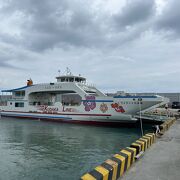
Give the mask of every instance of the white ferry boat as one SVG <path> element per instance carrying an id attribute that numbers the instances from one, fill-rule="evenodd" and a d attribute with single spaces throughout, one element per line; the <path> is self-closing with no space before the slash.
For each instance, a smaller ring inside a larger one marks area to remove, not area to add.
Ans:
<path id="1" fill-rule="evenodd" d="M 28 118 L 42 120 L 48 120 L 62 122 L 75 123 L 98 124 L 104 124 L 109 125 L 123 123 L 134 123 L 137 119 L 133 117 L 138 111 L 146 109 L 156 104 L 162 103 L 164 100 L 164 98 L 160 96 L 121 96 L 109 97 L 107 96 L 92 85 L 87 85 L 85 77 L 79 76 L 75 76 L 71 74 L 68 74 L 56 77 L 57 81 L 56 83 L 33 84 L 32 80 L 28 80 L 28 82 L 26 86 L 14 89 L 6 90 L 2 90 L 2 93 L 11 93 L 10 99 L 6 100 L 0 99 L 0 115 L 2 116 L 22 118 Z"/>

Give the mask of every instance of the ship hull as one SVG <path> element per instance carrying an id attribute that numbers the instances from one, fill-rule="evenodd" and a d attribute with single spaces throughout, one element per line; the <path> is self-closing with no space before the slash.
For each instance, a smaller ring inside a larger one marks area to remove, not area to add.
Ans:
<path id="1" fill-rule="evenodd" d="M 42 113 L 38 113 L 20 112 L 6 111 L 2 111 L 1 114 L 2 117 L 11 117 L 18 118 L 39 120 L 48 121 L 58 122 L 67 123 L 87 124 L 92 125 L 105 125 L 109 126 L 124 125 L 132 124 L 136 123 L 137 119 L 130 117 L 132 116 L 126 115 L 128 116 L 123 115 L 122 117 L 118 116 L 119 117 L 111 117 L 111 115 L 109 114 L 66 114 L 59 113 L 55 114 Z"/>

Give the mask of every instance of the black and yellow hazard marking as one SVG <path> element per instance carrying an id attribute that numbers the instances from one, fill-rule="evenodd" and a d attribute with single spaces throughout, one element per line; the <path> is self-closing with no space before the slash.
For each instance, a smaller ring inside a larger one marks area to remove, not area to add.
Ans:
<path id="1" fill-rule="evenodd" d="M 119 161 L 117 158 L 116 160 L 114 156 L 112 159 L 114 160 L 109 159 L 107 160 L 99 166 L 98 166 L 94 169 L 88 173 L 87 173 L 81 177 L 81 180 L 116 180 L 119 176 L 117 175 L 118 173 L 118 167 L 119 169 L 119 174 L 120 176 L 120 167 L 121 163 L 119 163 L 119 167 L 117 161 Z"/>
<path id="2" fill-rule="evenodd" d="M 170 121 L 168 121 L 164 123 L 166 126 L 167 131 L 168 130 L 170 126 Z"/>
<path id="3" fill-rule="evenodd" d="M 143 142 L 138 142 L 138 140 L 134 143 L 141 145 L 141 151 L 145 151 L 145 143 Z"/>
<path id="4" fill-rule="evenodd" d="M 145 142 L 145 146 L 146 148 L 144 149 L 148 149 L 148 140 L 143 138 L 140 138 L 139 141 L 141 141 Z"/>
<path id="5" fill-rule="evenodd" d="M 134 142 L 136 143 L 133 143 L 129 146 L 136 149 L 136 155 L 140 153 L 142 149 L 142 145 L 138 143 Z"/>
<path id="6" fill-rule="evenodd" d="M 84 174 L 81 178 L 81 180 L 97 180 L 95 177 L 88 173 Z"/>
<path id="7" fill-rule="evenodd" d="M 131 152 L 131 165 L 134 163 L 136 154 L 136 148 L 128 147 L 127 147 L 124 149 Z"/>
<path id="8" fill-rule="evenodd" d="M 151 138 L 147 136 L 143 136 L 142 138 L 147 140 L 148 142 L 148 147 L 152 146 L 151 145 Z"/>
<path id="9" fill-rule="evenodd" d="M 110 159 L 118 164 L 117 172 L 116 177 L 117 178 L 119 178 L 121 175 L 122 167 L 122 163 L 121 159 L 118 158 L 114 156 L 110 158 Z M 124 165 L 123 168 L 124 170 Z M 124 172 L 124 171 L 123 170 L 123 172 Z"/>
<path id="10" fill-rule="evenodd" d="M 163 133 L 170 128 L 171 125 L 175 122 L 176 118 L 172 118 L 168 120 L 167 120 L 162 124 L 159 126 L 162 133 Z"/>
<path id="11" fill-rule="evenodd" d="M 103 179 L 103 174 L 102 174 L 98 171 L 95 169 L 94 169 L 88 173 L 95 178 L 96 180 L 99 179 L 97 180 L 102 179 Z"/>
<path id="12" fill-rule="evenodd" d="M 103 167 L 102 166 L 98 166 L 94 169 L 97 171 L 101 174 L 102 174 L 103 177 L 102 180 L 110 180 L 108 179 L 109 173 L 109 171 Z"/>
<path id="13" fill-rule="evenodd" d="M 145 151 L 146 149 L 146 142 L 145 141 L 137 140 L 136 143 L 138 143 L 142 145 L 142 151 Z"/>
<path id="14" fill-rule="evenodd" d="M 155 142 L 156 135 L 154 134 L 156 133 L 149 133 L 147 134 L 153 135 L 153 141 Z"/>
<path id="15" fill-rule="evenodd" d="M 162 134 L 167 130 L 169 129 L 171 125 L 175 122 L 176 118 L 172 118 L 168 120 L 167 120 L 162 124 L 158 127 L 160 127 L 160 130 Z"/>
<path id="16" fill-rule="evenodd" d="M 117 161 L 118 165 L 117 178 L 122 176 L 125 171 L 126 171 L 127 167 L 128 160 L 128 156 L 123 154 L 124 153 L 117 153 L 119 154 L 115 154 L 113 157 L 114 160 Z M 114 159 L 115 158 L 117 159 Z"/>
<path id="17" fill-rule="evenodd" d="M 113 176 L 113 167 L 109 164 L 105 162 L 101 164 L 102 167 L 109 171 L 108 178 L 108 180 L 111 180 Z"/>
<path id="18" fill-rule="evenodd" d="M 124 171 L 125 172 L 128 168 L 128 162 L 129 158 L 127 154 L 121 151 L 117 153 L 119 155 L 125 157 Z"/>
<path id="19" fill-rule="evenodd" d="M 152 133 L 152 134 L 149 133 L 144 136 L 152 137 L 151 138 L 151 144 L 155 142 L 155 134 Z"/>
<path id="20" fill-rule="evenodd" d="M 114 161 L 113 161 L 110 159 L 106 160 L 105 163 L 109 164 L 112 168 L 112 180 L 118 179 L 117 178 L 118 163 Z"/>
<path id="21" fill-rule="evenodd" d="M 151 145 L 154 143 L 153 136 L 151 136 L 147 134 L 145 136 L 150 138 L 150 141 Z"/>
<path id="22" fill-rule="evenodd" d="M 137 160 L 139 158 L 143 151 L 144 151 L 152 145 L 155 141 L 156 137 L 155 133 L 148 133 L 143 136 L 130 145 L 130 147 L 127 147 L 123 149 L 112 157 L 108 159 L 100 165 L 96 167 L 91 171 L 85 174 L 81 177 L 81 180 L 116 180 L 124 174 L 130 167 L 135 161 L 135 156 Z M 171 120 L 169 120 L 166 122 L 160 125 L 160 129 L 163 131 L 167 130 L 170 126 L 174 123 L 175 119 Z"/>
<path id="23" fill-rule="evenodd" d="M 131 164 L 131 152 L 127 151 L 129 150 L 124 149 L 119 152 L 126 154 L 128 157 L 128 161 L 126 170 L 128 170 Z"/>
<path id="24" fill-rule="evenodd" d="M 153 138 L 150 136 L 146 135 L 142 136 L 150 139 L 149 140 L 150 142 L 149 141 L 150 147 L 153 143 Z"/>

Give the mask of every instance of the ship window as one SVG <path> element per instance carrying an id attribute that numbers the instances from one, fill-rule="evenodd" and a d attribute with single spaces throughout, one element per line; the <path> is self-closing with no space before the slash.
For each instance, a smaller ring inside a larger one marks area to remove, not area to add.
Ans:
<path id="1" fill-rule="evenodd" d="M 82 101 L 82 97 L 77 94 L 63 94 L 62 97 L 62 104 L 66 106 L 79 106 L 80 105 Z"/>
<path id="2" fill-rule="evenodd" d="M 15 94 L 15 96 L 19 96 L 17 97 L 21 96 L 25 96 L 25 91 L 16 91 Z"/>
<path id="3" fill-rule="evenodd" d="M 24 107 L 24 103 L 20 102 L 16 102 L 15 105 L 15 107 Z"/>
<path id="4" fill-rule="evenodd" d="M 65 78 L 63 78 L 62 77 L 61 82 L 64 82 L 65 80 Z"/>

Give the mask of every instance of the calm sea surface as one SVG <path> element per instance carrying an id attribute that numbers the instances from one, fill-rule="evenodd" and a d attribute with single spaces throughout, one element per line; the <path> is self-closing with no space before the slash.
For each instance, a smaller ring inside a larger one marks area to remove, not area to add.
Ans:
<path id="1" fill-rule="evenodd" d="M 101 163 L 112 155 L 119 151 L 120 149 L 130 145 L 135 140 L 140 137 L 140 132 L 139 128 L 119 128 L 101 127 L 78 125 L 58 123 L 46 122 L 29 120 L 5 118 L 0 118 L 0 180 L 72 180 L 79 179 L 81 175 L 90 170 Z M 151 126 L 144 126 L 147 132 L 150 130 Z"/>

